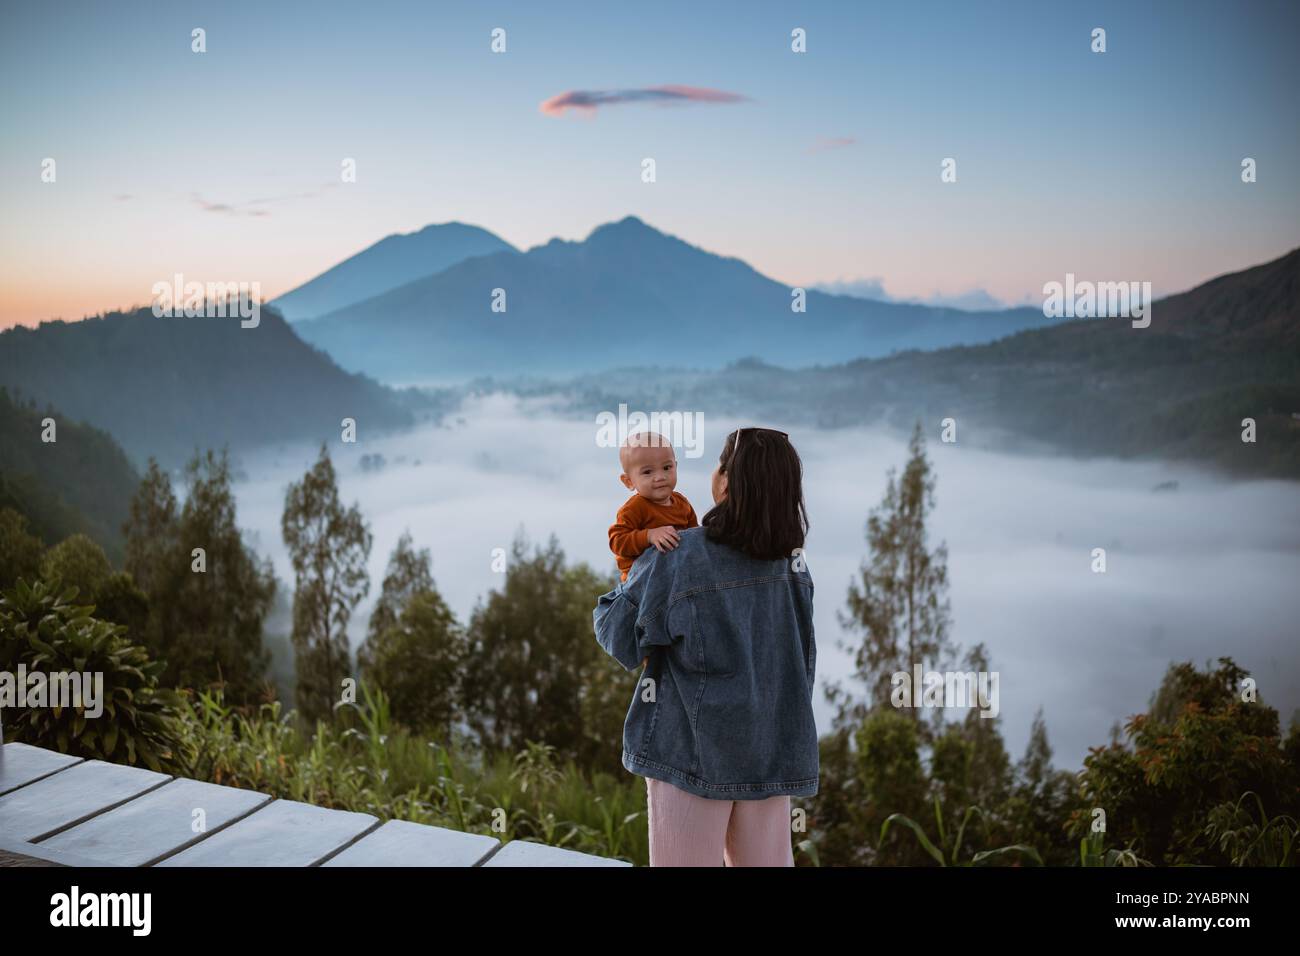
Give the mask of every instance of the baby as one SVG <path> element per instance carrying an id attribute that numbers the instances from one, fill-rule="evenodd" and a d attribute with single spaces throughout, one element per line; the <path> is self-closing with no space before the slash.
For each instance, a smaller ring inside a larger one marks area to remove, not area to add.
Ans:
<path id="1" fill-rule="evenodd" d="M 676 459 L 671 443 L 659 433 L 641 432 L 628 437 L 620 449 L 621 481 L 633 494 L 619 510 L 615 522 L 609 529 L 610 548 L 616 557 L 622 581 L 626 581 L 630 569 L 636 558 L 651 546 L 662 552 L 676 548 L 679 542 L 677 530 L 699 526 L 696 515 L 688 500 L 674 490 L 677 482 Z"/>

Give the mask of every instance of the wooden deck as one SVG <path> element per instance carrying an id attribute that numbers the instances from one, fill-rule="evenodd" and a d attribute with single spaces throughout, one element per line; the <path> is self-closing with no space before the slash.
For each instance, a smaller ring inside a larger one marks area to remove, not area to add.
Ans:
<path id="1" fill-rule="evenodd" d="M 141 866 L 450 866 L 521 866 L 526 867 L 625 866 L 629 863 L 523 841 L 503 842 L 493 837 L 397 820 L 382 822 L 369 814 L 328 809 L 300 802 L 276 799 L 258 792 L 217 785 L 94 760 L 86 760 L 19 743 L 0 745 L 0 865 Z M 207 818 L 204 832 L 194 832 L 197 809 Z"/>

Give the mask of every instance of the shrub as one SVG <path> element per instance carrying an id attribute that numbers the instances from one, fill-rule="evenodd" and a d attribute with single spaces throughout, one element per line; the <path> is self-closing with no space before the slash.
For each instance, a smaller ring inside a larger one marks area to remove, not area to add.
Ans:
<path id="1" fill-rule="evenodd" d="M 1071 814 L 1071 834 L 1077 839 L 1087 836 L 1092 808 L 1104 808 L 1110 828 L 1108 838 L 1128 847 L 1157 865 L 1229 865 L 1248 859 L 1285 855 L 1281 841 L 1286 821 L 1300 815 L 1300 770 L 1294 762 L 1297 734 L 1281 739 L 1277 710 L 1242 694 L 1246 673 L 1229 658 L 1220 658 L 1218 668 L 1201 672 L 1187 662 L 1171 666 L 1147 713 L 1133 716 L 1125 728 L 1132 746 L 1092 747 L 1080 779 L 1084 807 Z M 1253 793 L 1261 821 L 1252 822 L 1240 804 L 1243 793 Z"/>
<path id="2" fill-rule="evenodd" d="M 91 599 L 113 574 L 113 569 L 103 549 L 89 536 L 79 533 L 66 538 L 46 551 L 42 559 L 40 577 L 57 589 L 76 587 L 83 598 Z"/>
<path id="3" fill-rule="evenodd" d="M 34 706 L 6 708 L 14 717 L 5 727 L 6 738 L 79 756 L 163 770 L 171 762 L 175 694 L 156 686 L 163 663 L 150 661 L 144 649 L 127 641 L 124 627 L 92 617 L 93 605 L 73 605 L 77 590 L 71 587 L 59 593 L 47 582 L 19 580 L 14 587 L 0 593 L 0 668 L 14 672 L 23 664 L 27 671 L 102 674 L 101 714 L 88 717 L 85 697 L 80 706 Z"/>
<path id="4" fill-rule="evenodd" d="M 0 508 L 0 588 L 9 586 L 20 577 L 38 577 L 43 547 L 40 538 L 28 532 L 28 521 L 24 515 L 12 508 Z"/>

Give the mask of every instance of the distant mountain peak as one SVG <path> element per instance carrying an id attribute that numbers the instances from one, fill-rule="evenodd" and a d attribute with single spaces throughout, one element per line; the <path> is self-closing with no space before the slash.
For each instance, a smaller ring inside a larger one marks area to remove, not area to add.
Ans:
<path id="1" fill-rule="evenodd" d="M 393 233 L 392 236 L 404 236 L 424 234 L 437 231 L 460 230 L 472 230 L 485 231 L 483 227 L 454 220 L 440 223 L 431 223 L 409 233 Z"/>
<path id="2" fill-rule="evenodd" d="M 481 227 L 455 221 L 432 223 L 410 233 L 393 233 L 332 267 L 323 273 L 274 300 L 288 320 L 295 321 L 317 317 L 386 292 L 405 284 L 437 273 L 469 258 L 506 251 L 516 251 L 513 246 Z"/>
<path id="3" fill-rule="evenodd" d="M 587 237 L 588 242 L 600 238 L 613 238 L 648 237 L 671 238 L 664 233 L 650 226 L 637 216 L 633 215 L 627 215 L 622 219 L 597 226 Z"/>

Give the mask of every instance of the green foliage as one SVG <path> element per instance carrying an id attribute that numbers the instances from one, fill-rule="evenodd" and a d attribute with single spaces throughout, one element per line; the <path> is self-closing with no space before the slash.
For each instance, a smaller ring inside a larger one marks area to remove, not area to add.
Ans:
<path id="1" fill-rule="evenodd" d="M 291 702 L 295 697 L 297 682 L 294 660 L 295 653 L 290 632 L 277 630 L 264 632 L 264 645 L 269 656 L 267 679 L 268 686 L 265 700 L 277 699 Z M 286 589 L 277 588 L 276 604 L 270 616 L 277 621 L 287 621 L 291 619 L 291 597 L 283 593 Z"/>
<path id="2" fill-rule="evenodd" d="M 1152 703 L 1151 713 L 1135 715 L 1125 728 L 1131 747 L 1120 744 L 1092 748 L 1080 777 L 1085 805 L 1070 816 L 1070 827 L 1076 838 L 1085 834 L 1091 806 L 1105 809 L 1109 835 L 1158 865 L 1206 864 L 1228 865 L 1249 855 L 1242 848 L 1250 845 L 1248 826 L 1258 827 L 1267 841 L 1281 841 L 1287 820 L 1300 816 L 1300 773 L 1292 756 L 1293 742 L 1280 740 L 1277 711 L 1258 700 L 1243 700 L 1241 688 L 1247 674 L 1229 658 L 1220 658 L 1218 669 L 1199 672 L 1189 663 L 1172 665 Z M 1241 794 L 1255 793 L 1262 821 L 1248 824 L 1239 805 Z M 1256 845 L 1251 854 L 1279 853 L 1283 844 Z M 1283 822 L 1269 827 L 1266 807 Z"/>
<path id="3" fill-rule="evenodd" d="M 883 499 L 867 518 L 866 536 L 869 552 L 847 594 L 847 613 L 838 615 L 845 630 L 862 632 L 862 642 L 855 647 L 839 641 L 839 648 L 853 652 L 853 679 L 865 688 L 866 700 L 856 700 L 840 686 L 827 687 L 827 697 L 837 708 L 835 727 L 856 725 L 871 708 L 886 705 L 891 699 L 892 674 L 902 672 L 910 675 L 915 664 L 943 668 L 956 651 L 949 637 L 950 607 L 947 595 L 947 548 L 941 544 L 932 551 L 927 546 L 926 516 L 934 506 L 935 479 L 925 452 L 921 426 L 917 421 L 909 447 L 909 458 L 900 479 L 891 469 Z M 921 711 L 915 707 L 908 712 L 920 723 Z M 922 734 L 928 737 L 930 728 L 922 728 Z"/>
<path id="4" fill-rule="evenodd" d="M 113 574 L 113 569 L 103 550 L 95 541 L 83 534 L 76 534 L 51 547 L 42 557 L 40 577 L 48 582 L 57 590 L 61 586 L 75 586 L 79 594 L 89 597 L 94 596 Z"/>
<path id="5" fill-rule="evenodd" d="M 23 401 L 17 388 L 12 397 L 7 386 L 0 386 L 0 509 L 11 507 L 26 517 L 34 535 L 48 542 L 59 541 L 78 533 L 85 533 L 102 545 L 111 563 L 120 564 L 123 554 L 123 539 L 120 528 L 139 477 L 133 465 L 111 435 L 46 404 L 42 410 L 32 398 Z M 69 393 L 57 388 L 48 380 L 37 377 L 32 383 L 39 395 L 69 397 Z M 25 328 L 15 335 L 11 329 L 3 333 L 7 348 L 35 332 Z M 45 418 L 55 419 L 57 441 L 42 440 Z M 0 380 L 12 383 L 32 373 L 29 366 L 16 375 L 0 369 Z M 16 361 L 12 350 L 0 349 L 0 367 Z M 17 579 L 17 573 L 9 580 L 0 579 L 0 586 L 7 586 Z M 74 397 L 70 404 L 80 404 Z"/>
<path id="6" fill-rule="evenodd" d="M 23 514 L 11 507 L 0 507 L 0 588 L 9 587 L 20 577 L 31 579 L 38 576 L 44 547 L 40 538 L 28 532 L 28 522 Z"/>
<path id="7" fill-rule="evenodd" d="M 369 617 L 367 638 L 357 652 L 358 671 L 364 676 L 370 666 L 375 647 L 389 630 L 397 626 L 402 612 L 415 593 L 435 590 L 431 569 L 431 559 L 428 549 L 414 550 L 410 531 L 405 530 L 390 556 L 379 598 Z"/>
<path id="8" fill-rule="evenodd" d="M 97 618 L 126 626 L 126 635 L 134 643 L 140 643 L 147 633 L 150 613 L 148 598 L 136 585 L 128 572 L 115 572 L 102 582 L 93 596 Z"/>
<path id="9" fill-rule="evenodd" d="M 148 641 L 150 614 L 148 597 L 136 584 L 130 573 L 113 569 L 99 544 L 84 535 L 78 534 L 68 538 L 46 551 L 42 559 L 39 576 L 57 592 L 73 586 L 78 594 L 95 606 L 95 618 L 125 626 L 127 638 L 136 644 Z"/>
<path id="10" fill-rule="evenodd" d="M 934 811 L 941 837 L 929 847 L 938 848 L 946 863 L 963 862 L 944 841 L 944 821 L 964 819 L 975 806 L 982 846 L 1009 848 L 1003 853 L 979 858 L 982 864 L 1025 854 L 1021 848 L 1033 847 L 1042 865 L 1070 865 L 1076 857 L 1065 840 L 1065 823 L 1071 811 L 1079 805 L 1073 773 L 1051 770 L 1051 752 L 1040 714 L 1023 759 L 1012 768 L 1001 739 L 997 718 L 984 718 L 973 708 L 962 722 L 947 724 L 929 745 L 929 764 L 922 759 L 924 743 L 915 720 L 893 708 L 878 708 L 867 716 L 853 734 L 839 730 L 821 738 L 819 793 L 811 799 L 811 841 L 816 845 L 818 865 L 924 865 L 937 861 L 923 840 L 901 840 L 897 825 L 883 830 L 890 839 L 880 837 L 886 819 L 906 828 Z M 978 645 L 967 656 L 967 667 L 985 666 L 983 648 Z"/>
<path id="11" fill-rule="evenodd" d="M 1011 787 L 1006 799 L 991 805 L 998 807 L 998 816 L 1007 826 L 1002 832 L 1014 840 L 1041 848 L 1046 865 L 1064 866 L 1073 863 L 1073 855 L 1065 831 L 1066 823 L 1072 811 L 1080 806 L 1076 775 L 1067 771 L 1053 769 L 1051 763 L 1052 751 L 1048 742 L 1046 726 L 1040 709 L 1034 719 L 1025 753 L 1015 770 Z"/>
<path id="12" fill-rule="evenodd" d="M 795 844 L 794 850 L 797 866 L 799 858 L 806 858 L 810 866 L 821 867 L 821 857 L 816 844 L 811 838 L 802 840 Z"/>
<path id="13" fill-rule="evenodd" d="M 1104 845 L 1104 833 L 1096 829 L 1080 841 L 1080 865 L 1084 867 L 1124 867 L 1151 866 L 1150 861 L 1142 860 L 1130 846 L 1124 849 L 1111 848 L 1107 850 Z"/>
<path id="14" fill-rule="evenodd" d="M 126 529 L 126 569 L 147 598 L 148 620 L 141 639 L 154 657 L 165 661 L 164 681 L 168 686 L 204 688 L 221 684 L 232 702 L 245 703 L 263 697 L 269 656 L 262 642 L 263 623 L 274 598 L 276 583 L 269 561 L 260 558 L 246 545 L 239 530 L 227 448 L 220 453 L 194 454 L 183 474 L 188 488 L 184 504 L 179 506 L 169 478 L 153 458 L 132 502 Z M 113 596 L 113 611 L 125 617 L 139 611 L 133 596 L 122 594 L 120 582 Z M 196 570 L 194 549 L 203 548 L 205 570 Z"/>
<path id="15" fill-rule="evenodd" d="M 968 858 L 962 855 L 968 824 L 976 815 L 987 828 L 987 818 L 984 809 L 973 805 L 966 808 L 955 831 L 944 826 L 944 818 L 938 795 L 933 800 L 938 845 L 929 839 L 921 825 L 906 815 L 899 813 L 890 814 L 883 823 L 880 832 L 880 843 L 882 844 L 892 824 L 897 823 L 912 831 L 923 850 L 941 866 L 985 866 L 1007 862 L 1018 866 L 1023 859 L 1040 866 L 1044 864 L 1037 851 L 1032 847 L 1020 844 L 1011 845 L 975 852 Z"/>
<path id="16" fill-rule="evenodd" d="M 1297 846 L 1300 842 L 1300 826 L 1291 815 L 1280 815 L 1270 818 L 1259 795 L 1249 791 L 1233 802 L 1219 805 L 1210 811 L 1204 835 L 1225 854 L 1233 866 L 1259 866 L 1280 867 L 1297 865 Z M 1250 814 L 1252 808 L 1258 811 L 1258 821 Z M 1253 798 L 1253 808 L 1248 803 L 1248 798 Z"/>
<path id="17" fill-rule="evenodd" d="M 330 716 L 340 694 L 343 679 L 352 675 L 346 626 L 357 603 L 368 593 L 370 581 L 366 566 L 373 537 L 357 505 L 344 509 L 339 499 L 335 470 L 323 442 L 316 462 L 300 481 L 288 487 L 281 523 L 282 533 L 295 573 L 292 639 L 294 643 L 298 709 L 309 722 Z"/>
<path id="18" fill-rule="evenodd" d="M 802 803 L 808 818 L 808 836 L 803 842 L 815 849 L 818 865 L 869 865 L 874 855 L 874 842 L 863 837 L 869 832 L 863 818 L 869 806 L 864 796 L 853 749 L 852 732 L 841 728 L 822 735 L 819 739 L 819 786 L 816 794 L 796 801 L 792 799 L 792 807 Z M 808 850 L 803 850 L 802 855 L 809 858 Z"/>
<path id="19" fill-rule="evenodd" d="M 371 641 L 364 678 L 384 688 L 391 700 L 394 716 L 407 726 L 446 733 L 461 715 L 461 682 L 467 650 L 466 632 L 437 591 L 425 590 L 411 596 L 395 622 Z"/>
<path id="20" fill-rule="evenodd" d="M 384 694 L 362 683 L 359 703 L 340 706 L 336 721 L 319 721 L 310 735 L 302 732 L 278 702 L 263 704 L 250 714 L 226 706 L 220 693 L 187 692 L 178 722 L 177 747 L 183 775 L 325 806 L 494 836 L 504 840 L 531 840 L 642 864 L 648 861 L 645 784 L 639 776 L 582 773 L 573 762 L 560 763 L 554 747 L 529 741 L 518 754 L 485 755 L 469 739 L 427 740 L 394 722 Z"/>
<path id="21" fill-rule="evenodd" d="M 449 734 L 453 723 L 464 715 L 460 700 L 464 663 L 468 650 L 465 630 L 434 586 L 428 549 L 415 550 L 408 530 L 402 534 L 391 555 L 379 599 L 370 616 L 367 638 L 357 652 L 358 671 L 364 681 L 382 686 L 391 700 L 394 716 L 408 726 Z"/>
<path id="22" fill-rule="evenodd" d="M 469 648 L 461 694 L 467 708 L 467 719 L 489 749 L 508 752 L 520 751 L 530 739 L 551 744 L 562 757 L 598 769 L 621 773 L 621 729 L 634 688 L 626 672 L 602 651 L 592 635 L 592 610 L 599 595 L 613 588 L 615 579 L 598 575 L 586 565 L 566 566 L 564 555 L 554 537 L 530 556 L 522 534 L 514 541 L 503 587 L 475 609 L 468 627 Z"/>
<path id="23" fill-rule="evenodd" d="M 75 587 L 59 594 L 46 582 L 20 579 L 14 587 L 0 592 L 0 669 L 16 672 L 19 665 L 50 675 L 58 672 L 102 674 L 101 714 L 89 714 L 84 689 L 81 706 L 34 706 L 14 708 L 5 724 L 6 738 L 66 753 L 163 770 L 172 758 L 171 718 L 177 701 L 173 692 L 157 688 L 162 663 L 150 661 L 145 649 L 126 640 L 125 628 L 92 617 L 93 605 L 74 605 Z"/>
<path id="24" fill-rule="evenodd" d="M 122 528 L 126 535 L 125 567 L 146 594 L 164 594 L 176 572 L 174 566 L 178 561 L 176 539 L 180 537 L 178 525 L 178 503 L 168 475 L 152 457 L 131 501 L 128 520 Z"/>
<path id="25" fill-rule="evenodd" d="M 907 715 L 895 710 L 877 709 L 866 718 L 855 736 L 857 775 L 861 783 L 861 796 L 869 804 L 863 823 L 865 828 L 876 829 L 884 815 L 892 810 L 915 814 L 925 806 L 928 783 L 919 752 L 920 739 L 916 721 Z"/>
<path id="26" fill-rule="evenodd" d="M 511 779 L 517 781 L 521 793 L 526 793 L 531 784 L 538 788 L 553 784 L 562 778 L 562 774 L 555 767 L 556 748 L 548 744 L 529 741 L 523 750 L 516 754 Z"/>

